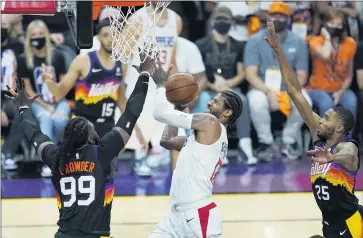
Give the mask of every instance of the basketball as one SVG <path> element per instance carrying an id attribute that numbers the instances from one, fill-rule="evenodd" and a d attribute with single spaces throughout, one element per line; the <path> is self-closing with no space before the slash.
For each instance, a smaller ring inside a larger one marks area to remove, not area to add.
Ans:
<path id="1" fill-rule="evenodd" d="M 170 76 L 166 84 L 166 96 L 169 102 L 177 106 L 181 105 L 185 105 L 189 103 L 196 97 L 198 89 L 198 85 L 196 81 L 192 75 L 185 73 L 177 73 Z"/>

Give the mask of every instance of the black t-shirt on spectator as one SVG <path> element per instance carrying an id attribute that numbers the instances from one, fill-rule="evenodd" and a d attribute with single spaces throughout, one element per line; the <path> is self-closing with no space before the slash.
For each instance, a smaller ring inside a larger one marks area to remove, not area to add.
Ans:
<path id="1" fill-rule="evenodd" d="M 34 56 L 34 68 L 28 68 L 25 59 L 25 55 L 21 55 L 18 60 L 18 78 L 28 78 L 30 81 L 34 92 L 39 93 L 42 100 L 48 102 L 53 102 L 54 99 L 50 99 L 49 96 L 51 95 L 45 84 L 42 79 L 40 69 L 42 63 L 46 63 L 46 58 L 41 58 Z M 60 76 L 66 74 L 66 70 L 64 58 L 63 54 L 56 50 L 53 50 L 53 54 L 52 65 L 54 69 L 55 75 L 55 80 L 59 83 Z"/>
<path id="2" fill-rule="evenodd" d="M 355 62 L 354 62 L 356 70 L 363 70 L 363 41 L 361 42 L 360 42 L 357 48 L 357 51 L 355 55 Z"/>
<path id="3" fill-rule="evenodd" d="M 356 77 L 356 71 L 359 70 L 363 70 L 363 41 L 361 41 L 358 45 L 356 55 L 355 53 L 354 66 L 354 74 Z M 354 80 L 351 87 L 353 91 L 359 90 L 357 82 L 357 80 L 358 79 Z"/>
<path id="4" fill-rule="evenodd" d="M 214 74 L 218 73 L 218 69 L 222 72 L 220 74 L 226 79 L 233 78 L 237 73 L 237 62 L 243 63 L 243 59 L 244 43 L 237 41 L 231 37 L 229 37 L 229 42 L 230 46 L 227 47 L 228 43 L 224 43 L 222 44 L 214 41 L 213 37 L 214 36 L 210 35 L 196 41 L 196 44 L 201 52 L 206 69 L 206 73 L 209 81 L 213 83 L 215 81 Z M 215 55 L 213 52 L 213 40 L 217 47 L 217 50 L 215 50 Z"/>

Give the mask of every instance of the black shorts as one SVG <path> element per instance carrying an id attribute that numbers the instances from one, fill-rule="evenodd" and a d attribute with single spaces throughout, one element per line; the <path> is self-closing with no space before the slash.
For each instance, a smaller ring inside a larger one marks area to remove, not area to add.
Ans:
<path id="1" fill-rule="evenodd" d="M 91 236 L 86 235 L 78 236 L 71 236 L 59 231 L 57 232 L 56 233 L 54 237 L 57 238 L 112 238 L 109 236 L 95 236 L 89 235 Z"/>
<path id="2" fill-rule="evenodd" d="M 343 222 L 341 224 L 327 225 L 323 223 L 323 233 L 324 237 L 329 238 L 359 238 L 363 237 L 363 207 L 360 207 L 353 215 Z"/>

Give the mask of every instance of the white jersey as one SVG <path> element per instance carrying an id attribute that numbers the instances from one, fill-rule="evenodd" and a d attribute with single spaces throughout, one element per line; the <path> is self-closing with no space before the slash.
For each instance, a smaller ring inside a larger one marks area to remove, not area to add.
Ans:
<path id="1" fill-rule="evenodd" d="M 164 9 L 167 13 L 167 19 L 165 25 L 160 25 L 156 24 L 153 28 L 154 35 L 159 48 L 161 52 L 160 60 L 165 70 L 167 70 L 171 63 L 172 59 L 172 53 L 178 36 L 177 29 L 177 14 L 173 11 L 169 9 Z M 142 8 L 137 12 L 138 16 L 142 21 L 146 23 L 152 21 L 150 17 L 148 12 L 150 8 Z M 140 41 L 141 45 L 144 43 Z M 145 32 L 145 27 L 143 32 Z"/>
<path id="2" fill-rule="evenodd" d="M 228 140 L 225 126 L 221 125 L 222 128 L 220 138 L 214 144 L 208 145 L 204 145 L 197 142 L 196 140 L 194 131 L 190 134 L 178 157 L 176 167 L 173 173 L 170 194 L 170 200 L 172 205 L 184 205 L 193 203 L 203 199 L 207 199 L 212 196 L 213 183 L 219 168 L 222 164 L 222 160 L 226 159 L 228 148 Z"/>

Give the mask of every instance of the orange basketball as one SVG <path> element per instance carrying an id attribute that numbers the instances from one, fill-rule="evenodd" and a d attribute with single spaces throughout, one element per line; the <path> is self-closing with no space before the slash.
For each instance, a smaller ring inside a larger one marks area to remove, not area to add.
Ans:
<path id="1" fill-rule="evenodd" d="M 185 73 L 177 73 L 170 76 L 166 84 L 166 96 L 168 100 L 168 101 L 177 106 L 181 105 L 185 105 L 189 103 L 196 97 L 198 90 L 198 85 L 196 81 L 192 75 Z"/>

